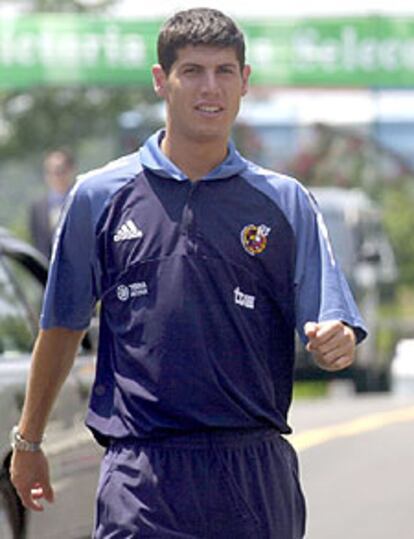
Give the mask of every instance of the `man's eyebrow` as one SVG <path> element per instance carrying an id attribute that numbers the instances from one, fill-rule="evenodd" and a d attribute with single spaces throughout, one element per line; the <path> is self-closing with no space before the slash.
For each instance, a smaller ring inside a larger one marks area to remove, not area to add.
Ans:
<path id="1" fill-rule="evenodd" d="M 192 61 L 188 61 L 183 63 L 180 65 L 181 68 L 186 67 L 202 67 L 204 66 L 200 63 L 199 63 Z"/>
<path id="2" fill-rule="evenodd" d="M 219 67 L 232 67 L 236 68 L 238 67 L 238 63 L 236 62 L 225 62 L 221 64 L 219 64 Z"/>
<path id="3" fill-rule="evenodd" d="M 180 68 L 191 67 L 198 67 L 202 68 L 207 67 L 202 63 L 201 63 L 194 61 L 188 61 L 180 65 Z M 224 62 L 216 65 L 213 67 L 224 68 L 222 67 L 229 68 L 233 68 L 237 69 L 238 67 L 238 63 L 236 62 Z"/>

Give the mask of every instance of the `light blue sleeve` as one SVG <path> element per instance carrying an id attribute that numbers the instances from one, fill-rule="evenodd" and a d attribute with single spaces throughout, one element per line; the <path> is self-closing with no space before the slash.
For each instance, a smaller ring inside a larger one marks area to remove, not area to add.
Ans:
<path id="1" fill-rule="evenodd" d="M 40 321 L 41 328 L 63 327 L 75 330 L 87 329 L 96 302 L 99 296 L 99 267 L 96 256 L 96 249 L 95 228 L 91 204 L 90 194 L 81 181 L 74 186 L 68 197 L 55 238 L 49 274 Z"/>
<path id="2" fill-rule="evenodd" d="M 309 321 L 317 322 L 331 320 L 339 320 L 353 327 L 359 343 L 367 334 L 361 317 L 348 284 L 334 254 L 330 240 L 328 231 L 321 213 L 315 201 L 305 189 L 297 184 L 296 189 L 296 208 L 290 216 L 296 239 L 295 296 L 296 320 L 297 330 L 303 342 L 307 341 L 303 330 L 305 323 Z"/>

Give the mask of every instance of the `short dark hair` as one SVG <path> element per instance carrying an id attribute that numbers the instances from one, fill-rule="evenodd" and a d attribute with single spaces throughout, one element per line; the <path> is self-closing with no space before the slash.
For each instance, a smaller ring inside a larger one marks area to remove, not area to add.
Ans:
<path id="1" fill-rule="evenodd" d="M 220 48 L 234 48 L 241 71 L 245 64 L 245 43 L 243 34 L 232 19 L 218 10 L 207 8 L 195 8 L 178 12 L 165 22 L 159 33 L 157 47 L 158 61 L 164 71 L 168 75 L 173 64 L 177 58 L 178 50 L 187 46 L 210 46 Z"/>
<path id="2" fill-rule="evenodd" d="M 57 147 L 59 148 L 49 149 L 45 154 L 43 162 L 46 163 L 50 157 L 58 155 L 62 157 L 66 166 L 73 169 L 76 165 L 76 161 L 75 156 L 71 149 L 67 147 Z"/>

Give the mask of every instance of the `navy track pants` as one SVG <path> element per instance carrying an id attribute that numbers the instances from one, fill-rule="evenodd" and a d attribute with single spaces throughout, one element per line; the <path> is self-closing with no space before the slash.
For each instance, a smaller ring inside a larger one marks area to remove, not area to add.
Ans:
<path id="1" fill-rule="evenodd" d="M 298 477 L 298 463 L 295 451 L 287 441 L 274 429 L 243 432 L 216 432 L 175 436 L 144 441 L 140 440 L 116 441 L 110 445 L 102 462 L 100 482 L 98 487 L 94 539 L 302 539 L 305 533 L 305 504 Z"/>

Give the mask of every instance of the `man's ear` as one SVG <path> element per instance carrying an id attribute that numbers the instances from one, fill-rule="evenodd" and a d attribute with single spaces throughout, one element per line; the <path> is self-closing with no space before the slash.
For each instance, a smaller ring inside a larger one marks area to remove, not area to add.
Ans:
<path id="1" fill-rule="evenodd" d="M 166 75 L 161 65 L 157 64 L 152 67 L 152 71 L 153 85 L 155 93 L 160 97 L 165 97 Z"/>
<path id="2" fill-rule="evenodd" d="M 242 76 L 242 96 L 246 95 L 249 87 L 249 80 L 251 72 L 251 66 L 247 64 L 243 67 Z"/>

